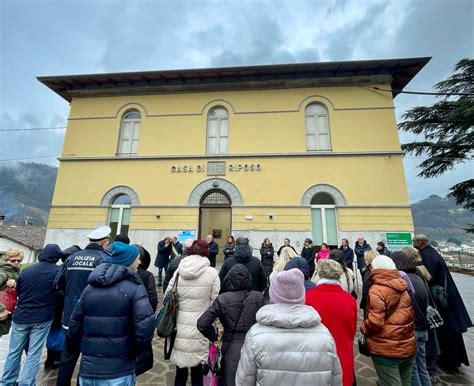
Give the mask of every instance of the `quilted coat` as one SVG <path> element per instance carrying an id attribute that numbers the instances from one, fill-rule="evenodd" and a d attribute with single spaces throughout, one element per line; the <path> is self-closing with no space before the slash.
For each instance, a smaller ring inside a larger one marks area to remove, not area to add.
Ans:
<path id="1" fill-rule="evenodd" d="M 72 314 L 69 325 L 68 336 L 76 347 L 80 345 L 82 356 L 79 375 L 86 378 L 111 379 L 135 373 L 136 357 L 148 350 L 154 332 L 155 318 L 147 293 L 137 274 L 126 267 L 108 263 L 104 263 L 95 268 L 88 278 L 88 285 L 84 290 Z"/>
<path id="2" fill-rule="evenodd" d="M 360 330 L 366 336 L 368 349 L 371 353 L 385 357 L 392 358 L 405 358 L 416 354 L 417 350 L 415 335 L 414 322 L 415 316 L 410 297 L 407 291 L 407 284 L 401 277 L 398 271 L 390 269 L 373 269 L 370 274 L 372 284 L 369 290 L 367 302 L 367 317 L 361 326 Z"/>
<path id="3" fill-rule="evenodd" d="M 217 336 L 213 323 L 218 317 L 224 328 L 224 334 L 222 340 L 222 352 L 224 364 L 224 372 L 223 381 L 226 386 L 230 386 L 235 385 L 235 375 L 246 333 L 256 321 L 256 314 L 263 304 L 263 295 L 257 291 L 252 291 L 252 278 L 246 267 L 240 264 L 236 264 L 229 272 L 224 279 L 223 285 L 225 292 L 217 297 L 210 308 L 198 319 L 197 326 L 200 332 L 212 341 L 217 341 Z"/>
<path id="4" fill-rule="evenodd" d="M 202 361 L 207 361 L 209 342 L 197 329 L 197 321 L 202 314 L 208 309 L 218 295 L 220 290 L 220 282 L 218 274 L 215 268 L 210 267 L 210 262 L 208 258 L 196 255 L 190 255 L 181 260 L 178 268 L 168 286 L 168 291 L 172 289 L 178 273 L 179 275 L 177 287 L 178 299 L 177 330 L 177 334 L 170 360 L 172 363 L 181 368 L 193 367 L 197 365 Z"/>
<path id="5" fill-rule="evenodd" d="M 247 333 L 238 366 L 235 385 L 342 385 L 342 375 L 341 366 L 336 351 L 335 343 L 327 328 L 321 324 L 321 318 L 315 309 L 306 305 L 292 304 L 273 304 L 262 307 L 258 312 L 256 318 L 257 322 Z"/>

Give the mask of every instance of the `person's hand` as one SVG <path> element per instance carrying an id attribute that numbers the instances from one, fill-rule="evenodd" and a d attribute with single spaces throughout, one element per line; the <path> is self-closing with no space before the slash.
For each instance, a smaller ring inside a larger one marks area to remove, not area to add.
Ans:
<path id="1" fill-rule="evenodd" d="M 9 311 L 5 309 L 4 311 L 0 312 L 0 321 L 2 321 L 6 320 L 11 313 Z"/>
<path id="2" fill-rule="evenodd" d="M 7 279 L 6 285 L 7 287 L 12 288 L 16 288 L 16 281 L 13 279 L 9 279 L 8 281 Z"/>

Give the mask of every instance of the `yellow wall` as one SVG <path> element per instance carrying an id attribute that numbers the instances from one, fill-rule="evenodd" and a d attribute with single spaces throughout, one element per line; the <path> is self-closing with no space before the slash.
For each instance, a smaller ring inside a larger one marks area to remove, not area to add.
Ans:
<path id="1" fill-rule="evenodd" d="M 232 225 L 234 230 L 311 231 L 311 208 L 300 206 L 303 193 L 315 184 L 330 184 L 341 191 L 349 207 L 338 208 L 339 231 L 413 230 L 401 155 L 356 155 L 322 156 L 317 154 L 301 157 L 285 156 L 285 153 L 306 153 L 304 110 L 310 102 L 322 102 L 328 109 L 333 152 L 375 152 L 400 150 L 391 94 L 356 86 L 276 90 L 242 91 L 85 98 L 73 98 L 62 156 L 115 157 L 122 114 L 132 107 L 142 113 L 138 152 L 138 156 L 205 155 L 207 112 L 219 104 L 229 110 L 229 154 L 276 153 L 280 156 L 241 158 L 218 158 L 228 164 L 261 164 L 260 172 L 226 172 L 225 178 L 240 189 L 245 207 L 232 207 Z M 91 228 L 108 220 L 108 207 L 98 207 L 107 190 L 119 185 L 129 186 L 138 194 L 140 206 L 132 208 L 130 229 L 164 230 L 169 229 L 198 229 L 199 209 L 186 206 L 190 193 L 200 182 L 214 177 L 201 173 L 171 173 L 172 166 L 206 166 L 207 159 L 178 159 L 61 161 L 48 224 L 48 228 Z M 253 220 L 246 220 L 245 215 L 253 215 Z M 269 213 L 276 217 L 269 219 Z"/>
<path id="2" fill-rule="evenodd" d="M 400 150 L 391 93 L 378 93 L 363 87 L 334 87 L 329 88 L 311 88 L 288 90 L 243 91 L 121 97 L 81 98 L 72 100 L 70 117 L 63 150 L 63 156 L 112 156 L 116 153 L 122 114 L 132 107 L 138 109 L 142 114 L 138 154 L 144 156 L 181 154 L 186 155 L 205 154 L 207 119 L 207 111 L 218 104 L 229 110 L 229 154 L 248 153 L 306 152 L 304 117 L 305 106 L 312 102 L 321 102 L 328 108 L 333 151 L 367 151 Z"/>
<path id="3" fill-rule="evenodd" d="M 228 159 L 227 164 L 234 163 L 260 164 L 263 169 L 259 172 L 228 172 L 224 178 L 235 184 L 241 191 L 245 205 L 299 205 L 305 191 L 313 185 L 323 183 L 332 185 L 343 193 L 349 205 L 408 205 L 408 200 L 401 156 L 345 156 L 343 157 L 297 157 L 251 158 L 242 160 Z M 205 173 L 171 173 L 171 165 L 206 165 L 205 160 L 153 160 L 141 161 L 124 160 L 122 161 L 96 161 L 62 162 L 58 176 L 52 205 L 99 205 L 106 192 L 117 185 L 125 185 L 130 187 L 138 194 L 141 205 L 185 205 L 193 188 L 201 182 L 209 178 Z"/>
<path id="4" fill-rule="evenodd" d="M 248 207 L 250 208 L 232 208 L 232 226 L 234 231 L 239 230 L 250 231 L 254 230 L 277 231 L 311 231 L 311 209 L 303 207 L 299 208 L 266 207 L 262 208 Z M 337 208 L 339 231 L 381 231 L 386 230 L 413 231 L 413 226 L 411 218 L 411 212 L 409 208 Z M 153 230 L 188 229 L 192 230 L 198 228 L 199 214 L 198 208 L 170 208 L 157 206 L 152 208 L 144 208 L 136 207 L 132 208 L 130 229 Z M 57 208 L 51 207 L 48 228 L 79 228 L 90 229 L 103 224 L 108 218 L 108 208 L 85 207 L 81 208 Z M 253 216 L 252 220 L 247 220 L 245 216 Z M 273 219 L 269 219 L 269 214 L 273 214 Z M 155 215 L 161 215 L 158 220 Z"/>

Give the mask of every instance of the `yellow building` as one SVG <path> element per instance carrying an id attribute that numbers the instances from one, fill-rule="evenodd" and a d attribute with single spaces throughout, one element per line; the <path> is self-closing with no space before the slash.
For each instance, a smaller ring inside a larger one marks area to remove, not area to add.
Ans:
<path id="1" fill-rule="evenodd" d="M 37 78 L 70 103 L 70 114 L 48 225 L 47 242 L 59 243 L 63 248 L 72 244 L 85 245 L 85 234 L 98 225 L 109 223 L 116 233 L 127 233 L 134 243 L 142 244 L 154 255 L 157 242 L 167 235 L 176 235 L 183 231 L 200 238 L 212 233 L 222 249 L 228 235 L 249 237 L 252 247 L 259 248 L 264 237 L 269 237 L 277 248 L 287 236 L 299 250 L 305 237 L 336 246 L 341 238 L 348 238 L 352 245 L 360 233 L 373 245 L 390 233 L 411 233 L 413 228 L 395 116 L 393 99 L 422 68 L 430 58 L 315 63 L 128 73 L 41 77 Z"/>

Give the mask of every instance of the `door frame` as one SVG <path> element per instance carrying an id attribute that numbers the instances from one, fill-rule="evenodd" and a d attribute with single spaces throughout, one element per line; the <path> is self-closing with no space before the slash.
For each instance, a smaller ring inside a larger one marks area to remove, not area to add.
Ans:
<path id="1" fill-rule="evenodd" d="M 202 209 L 229 209 L 230 213 L 230 234 L 232 234 L 232 202 L 230 196 L 224 190 L 218 189 L 212 189 L 207 191 L 201 196 L 199 210 L 198 236 L 198 239 L 203 239 L 202 230 Z M 203 204 L 203 202 L 207 196 L 211 194 L 217 192 L 223 194 L 228 200 L 229 204 Z M 226 239 L 228 235 L 227 234 Z"/>

